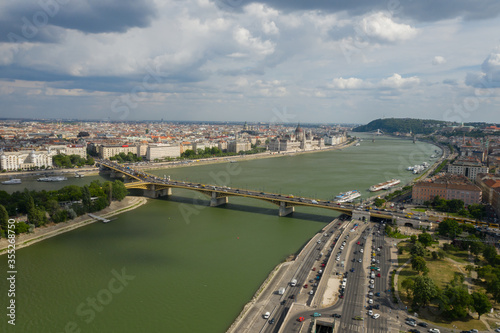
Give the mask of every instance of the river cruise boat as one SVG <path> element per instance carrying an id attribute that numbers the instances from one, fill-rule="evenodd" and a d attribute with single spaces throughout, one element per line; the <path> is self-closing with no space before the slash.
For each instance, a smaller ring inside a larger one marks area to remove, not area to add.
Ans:
<path id="1" fill-rule="evenodd" d="M 338 203 L 351 202 L 355 199 L 361 196 L 360 192 L 356 190 L 352 190 L 347 192 L 341 193 L 335 197 L 334 201 Z"/>
<path id="2" fill-rule="evenodd" d="M 371 186 L 369 189 L 372 192 L 374 192 L 382 190 L 386 190 L 400 183 L 400 180 L 398 179 L 393 179 L 388 181 Z"/>
<path id="3" fill-rule="evenodd" d="M 19 184 L 23 183 L 21 181 L 21 179 L 10 179 L 6 181 L 2 181 L 1 183 L 5 185 Z"/>
<path id="4" fill-rule="evenodd" d="M 38 178 L 37 181 L 44 182 L 58 182 L 67 180 L 67 178 L 62 176 L 56 176 L 54 177 L 46 177 Z"/>

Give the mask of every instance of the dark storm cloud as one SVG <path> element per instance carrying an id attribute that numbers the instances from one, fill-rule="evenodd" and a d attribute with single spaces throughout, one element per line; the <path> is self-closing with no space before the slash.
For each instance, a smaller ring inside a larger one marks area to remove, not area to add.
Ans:
<path id="1" fill-rule="evenodd" d="M 309 10 L 320 10 L 328 12 L 335 12 L 346 11 L 352 15 L 362 15 L 374 11 L 388 11 L 396 15 L 409 18 L 420 21 L 435 21 L 460 17 L 470 20 L 493 18 L 499 15 L 500 11 L 500 1 L 496 0 L 388 0 L 361 0 L 357 1 L 339 0 L 261 0 L 257 1 L 249 0 L 213 0 L 222 8 L 228 10 L 234 10 L 242 7 L 247 4 L 254 2 L 258 2 L 267 4 L 272 7 L 286 11 Z"/>
<path id="2" fill-rule="evenodd" d="M 124 32 L 133 27 L 147 27 L 155 16 L 155 7 L 151 0 L 110 0 L 106 1 L 98 0 L 76 1 L 43 0 L 39 1 L 19 1 L 3 6 L 0 16 L 0 42 L 16 42 L 21 41 L 52 42 L 57 41 L 63 29 L 72 29 L 81 31 L 85 33 L 97 33 Z"/>
<path id="3" fill-rule="evenodd" d="M 74 76 L 69 74 L 43 70 L 13 65 L 12 65 L 10 66 L 0 66 L 0 80 L 10 81 L 15 80 L 32 81 L 47 82 L 49 87 L 65 89 L 82 89 L 88 91 L 119 92 L 119 93 L 128 92 L 135 87 L 139 87 L 144 85 L 144 81 L 147 80 L 148 92 L 162 92 L 161 84 L 166 83 L 172 83 L 180 85 L 204 81 L 208 78 L 208 74 L 195 68 L 191 68 L 181 73 L 164 73 L 152 71 L 126 76 Z"/>

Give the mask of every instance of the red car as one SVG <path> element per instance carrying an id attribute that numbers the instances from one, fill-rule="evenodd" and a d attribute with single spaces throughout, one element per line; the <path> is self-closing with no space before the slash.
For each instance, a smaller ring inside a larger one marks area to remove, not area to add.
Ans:
<path id="1" fill-rule="evenodd" d="M 381 277 L 381 274 L 379 273 L 378 272 L 377 277 Z"/>
<path id="2" fill-rule="evenodd" d="M 302 322 L 306 319 L 304 317 L 300 317 L 296 320 L 300 321 L 298 322 Z"/>
<path id="3" fill-rule="evenodd" d="M 302 287 L 307 288 L 308 286 L 308 284 L 306 284 Z"/>
<path id="4" fill-rule="evenodd" d="M 316 271 L 316 268 L 312 268 L 312 271 Z"/>
<path id="5" fill-rule="evenodd" d="M 321 264 L 321 267 L 325 267 L 326 265 L 325 264 Z"/>

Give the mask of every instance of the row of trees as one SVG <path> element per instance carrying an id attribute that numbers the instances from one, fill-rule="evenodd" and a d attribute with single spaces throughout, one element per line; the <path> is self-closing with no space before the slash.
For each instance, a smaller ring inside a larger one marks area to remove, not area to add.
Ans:
<path id="1" fill-rule="evenodd" d="M 434 210 L 445 212 L 456 213 L 461 216 L 467 217 L 471 217 L 480 220 L 485 216 L 485 206 L 480 204 L 472 204 L 465 208 L 463 200 L 456 199 L 446 200 L 436 195 L 432 201 L 425 201 L 424 203 L 427 207 L 432 206 Z"/>
<path id="2" fill-rule="evenodd" d="M 53 163 L 54 166 L 62 168 L 72 168 L 76 166 L 81 167 L 85 166 L 86 165 L 94 165 L 95 162 L 93 157 L 88 156 L 87 159 L 81 157 L 81 156 L 75 154 L 71 155 L 59 154 L 52 157 Z"/>
<path id="3" fill-rule="evenodd" d="M 180 159 L 198 159 L 214 157 L 235 156 L 239 154 L 241 155 L 246 154 L 254 154 L 259 153 L 265 151 L 265 148 L 259 148 L 255 145 L 252 145 L 252 149 L 245 151 L 241 151 L 237 153 L 233 152 L 224 152 L 215 146 L 211 148 L 207 147 L 205 149 L 189 150 L 189 149 L 185 151 L 181 154 Z"/>
<path id="4" fill-rule="evenodd" d="M 128 152 L 126 155 L 124 152 L 120 152 L 120 153 L 114 156 L 109 158 L 111 161 L 115 161 L 119 163 L 132 162 L 137 162 L 142 161 L 142 157 L 132 153 L 133 152 Z"/>
<path id="5" fill-rule="evenodd" d="M 22 192 L 18 191 L 10 194 L 4 191 L 0 191 L 0 223 L 0 235 L 4 238 L 7 228 L 7 224 L 8 218 L 20 215 L 26 215 L 28 223 L 20 222 L 16 223 L 16 233 L 21 233 L 29 231 L 30 229 L 42 226 L 49 222 L 59 223 L 87 213 L 101 210 L 109 206 L 112 200 L 116 200 L 121 201 L 127 194 L 127 190 L 122 182 L 118 180 L 113 182 L 107 181 L 102 184 L 99 180 L 95 180 L 90 183 L 92 184 L 81 187 L 74 185 L 67 186 L 55 191 L 30 191 L 26 189 Z"/>

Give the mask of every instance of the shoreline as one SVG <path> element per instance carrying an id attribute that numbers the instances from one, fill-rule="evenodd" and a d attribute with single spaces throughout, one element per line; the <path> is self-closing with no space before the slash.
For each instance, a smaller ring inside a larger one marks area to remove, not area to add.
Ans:
<path id="1" fill-rule="evenodd" d="M 49 238 L 62 234 L 99 221 L 95 219 L 90 218 L 85 214 L 74 219 L 56 224 L 53 223 L 47 226 L 39 228 L 35 228 L 33 233 L 16 235 L 15 249 L 18 250 Z M 120 202 L 112 202 L 110 206 L 100 211 L 93 213 L 101 217 L 109 218 L 137 208 L 147 203 L 147 198 L 135 196 L 128 196 Z M 9 244 L 7 238 L 2 238 L 0 241 L 0 255 L 6 254 Z"/>

